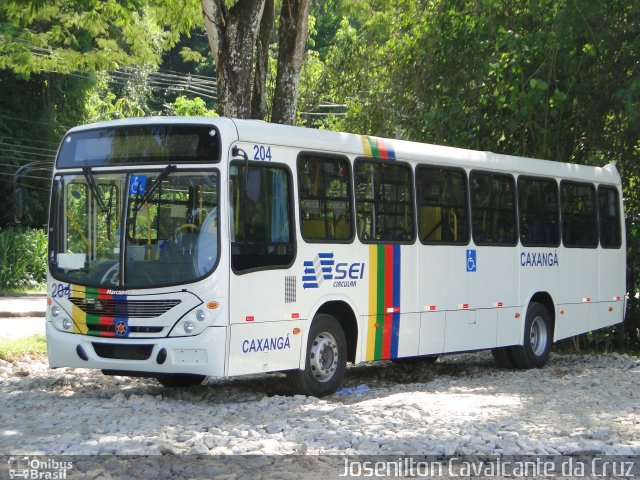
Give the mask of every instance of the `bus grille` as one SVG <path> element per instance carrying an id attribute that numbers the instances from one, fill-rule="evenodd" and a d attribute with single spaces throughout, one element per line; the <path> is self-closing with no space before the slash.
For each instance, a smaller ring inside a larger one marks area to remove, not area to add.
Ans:
<path id="1" fill-rule="evenodd" d="M 114 317 L 139 318 L 154 318 L 160 316 L 181 303 L 181 300 L 124 300 L 102 299 L 76 298 L 70 298 L 70 301 L 88 315 L 92 315 Z"/>
<path id="2" fill-rule="evenodd" d="M 151 356 L 153 345 L 113 345 L 94 342 L 92 344 L 97 355 L 103 358 L 129 360 L 146 360 Z"/>

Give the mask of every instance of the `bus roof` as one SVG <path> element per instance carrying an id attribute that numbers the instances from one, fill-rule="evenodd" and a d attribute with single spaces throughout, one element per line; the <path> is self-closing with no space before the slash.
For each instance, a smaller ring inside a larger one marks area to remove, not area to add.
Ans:
<path id="1" fill-rule="evenodd" d="M 614 163 L 601 167 L 574 164 L 480 151 L 401 140 L 365 136 L 354 134 L 275 124 L 257 120 L 242 120 L 219 117 L 165 117 L 143 117 L 100 122 L 72 128 L 68 133 L 94 129 L 131 125 L 160 124 L 211 124 L 219 128 L 223 137 L 233 141 L 238 140 L 243 142 L 291 147 L 302 150 L 349 154 L 359 156 L 363 156 L 363 139 L 378 140 L 394 152 L 396 158 L 404 161 L 497 171 L 520 174 L 544 175 L 563 178 L 610 183 L 620 185 L 621 180 Z"/>
<path id="2" fill-rule="evenodd" d="M 532 174 L 610 183 L 620 184 L 620 177 L 614 162 L 602 167 L 597 167 L 495 153 L 487 151 L 480 151 L 408 141 L 375 137 L 369 137 L 381 141 L 393 150 L 397 159 L 406 161 L 450 166 L 501 171 L 520 174 Z M 251 120 L 235 120 L 240 141 L 296 147 L 302 150 L 340 152 L 363 156 L 362 140 L 363 136 L 359 135 L 298 127 L 286 126 Z"/>

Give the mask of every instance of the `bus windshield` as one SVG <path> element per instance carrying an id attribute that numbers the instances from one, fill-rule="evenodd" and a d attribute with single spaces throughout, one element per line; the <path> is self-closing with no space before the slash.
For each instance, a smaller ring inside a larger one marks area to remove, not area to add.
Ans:
<path id="1" fill-rule="evenodd" d="M 57 280 L 89 286 L 108 288 L 145 288 L 180 284 L 197 280 L 211 273 L 218 260 L 218 174 L 217 170 L 179 171 L 173 165 L 157 171 L 116 173 L 92 172 L 89 168 L 78 174 L 59 174 L 54 177 L 53 188 L 49 256 L 50 272 Z"/>

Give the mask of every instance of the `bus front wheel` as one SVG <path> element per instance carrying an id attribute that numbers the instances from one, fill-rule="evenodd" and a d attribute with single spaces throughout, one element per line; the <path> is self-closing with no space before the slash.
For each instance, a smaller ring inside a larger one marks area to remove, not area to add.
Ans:
<path id="1" fill-rule="evenodd" d="M 545 365 L 548 359 L 553 336 L 551 318 L 547 309 L 543 303 L 533 302 L 528 306 L 525 322 L 523 345 L 512 347 L 512 351 L 513 360 L 516 366 L 521 369 L 541 368 Z"/>
<path id="2" fill-rule="evenodd" d="M 291 386 L 295 393 L 318 397 L 334 393 L 341 384 L 346 368 L 346 341 L 343 329 L 337 320 L 333 316 L 326 314 L 319 314 L 313 320 L 309 334 L 307 344 L 304 370 L 293 370 L 286 373 Z"/>

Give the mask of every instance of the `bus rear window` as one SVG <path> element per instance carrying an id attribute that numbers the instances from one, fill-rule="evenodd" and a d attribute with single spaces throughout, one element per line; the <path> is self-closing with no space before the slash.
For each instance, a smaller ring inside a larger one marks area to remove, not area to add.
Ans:
<path id="1" fill-rule="evenodd" d="M 208 163 L 220 162 L 220 142 L 217 130 L 210 125 L 161 125 L 133 125 L 96 129 L 68 134 L 63 140 L 57 160 L 57 168 L 89 167 L 124 164 L 179 163 L 208 162 Z"/>

